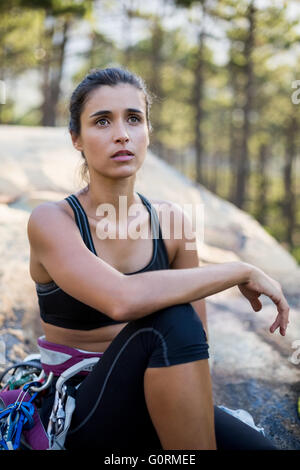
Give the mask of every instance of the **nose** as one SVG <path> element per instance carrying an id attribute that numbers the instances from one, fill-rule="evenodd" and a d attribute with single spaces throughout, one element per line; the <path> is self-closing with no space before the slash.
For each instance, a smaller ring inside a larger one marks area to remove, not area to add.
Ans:
<path id="1" fill-rule="evenodd" d="M 129 136 L 126 127 L 123 122 L 118 122 L 120 123 L 116 123 L 115 132 L 115 142 L 122 143 L 130 141 L 129 140 Z"/>

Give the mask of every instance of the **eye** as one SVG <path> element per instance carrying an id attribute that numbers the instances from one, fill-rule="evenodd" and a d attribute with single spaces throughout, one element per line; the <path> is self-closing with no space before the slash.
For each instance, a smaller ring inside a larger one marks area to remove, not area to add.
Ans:
<path id="1" fill-rule="evenodd" d="M 141 120 L 141 118 L 139 116 L 133 115 L 129 117 L 129 119 L 133 119 L 136 120 L 132 122 L 135 123 L 142 121 Z"/>
<path id="2" fill-rule="evenodd" d="M 101 126 L 104 126 L 106 122 L 108 122 L 107 118 L 102 118 L 100 119 L 95 122 L 96 124 L 100 123 Z"/>

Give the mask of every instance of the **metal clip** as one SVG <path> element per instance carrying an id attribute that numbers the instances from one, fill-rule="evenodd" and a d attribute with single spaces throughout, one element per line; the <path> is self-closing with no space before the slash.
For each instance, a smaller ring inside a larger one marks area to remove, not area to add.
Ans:
<path id="1" fill-rule="evenodd" d="M 54 375 L 51 371 L 45 383 L 39 387 L 34 386 L 29 388 L 34 392 L 39 392 L 47 388 L 48 388 L 52 381 Z M 43 370 L 38 379 L 39 380 L 45 376 L 45 372 Z"/>
<path id="2" fill-rule="evenodd" d="M 56 412 L 57 414 L 59 396 L 57 391 L 56 391 L 53 405 L 47 429 L 47 433 L 49 438 L 50 445 L 52 445 L 54 438 L 56 434 Z"/>
<path id="3" fill-rule="evenodd" d="M 58 406 L 56 415 L 57 421 L 57 434 L 58 434 L 62 431 L 64 427 L 65 417 L 65 409 L 66 393 L 67 389 L 66 385 L 63 385 L 61 395 L 58 401 Z"/>
<path id="4" fill-rule="evenodd" d="M 56 391 L 54 403 L 49 421 L 47 432 L 51 443 L 53 443 L 54 438 L 62 432 L 64 428 L 65 420 L 65 407 L 67 395 L 67 386 L 63 384 L 61 392 Z"/>

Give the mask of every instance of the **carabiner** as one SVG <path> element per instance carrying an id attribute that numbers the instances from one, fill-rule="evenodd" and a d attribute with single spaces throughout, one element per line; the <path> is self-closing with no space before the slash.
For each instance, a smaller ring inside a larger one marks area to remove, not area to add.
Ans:
<path id="1" fill-rule="evenodd" d="M 34 392 L 38 392 L 37 393 L 49 387 L 52 381 L 54 375 L 51 371 L 45 383 L 39 387 L 33 386 L 29 388 Z M 43 378 L 45 374 L 43 371 L 44 374 L 42 374 L 41 375 Z M 39 378 L 40 380 L 40 377 Z"/>

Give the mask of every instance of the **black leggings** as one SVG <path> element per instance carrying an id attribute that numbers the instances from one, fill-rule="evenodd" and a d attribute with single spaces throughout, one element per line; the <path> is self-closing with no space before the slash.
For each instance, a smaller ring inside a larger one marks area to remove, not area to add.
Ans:
<path id="1" fill-rule="evenodd" d="M 83 380 L 77 391 L 75 409 L 65 445 L 67 449 L 91 449 L 148 451 L 162 449 L 160 441 L 153 425 L 146 405 L 144 393 L 144 375 L 147 367 L 164 367 L 208 358 L 208 347 L 204 330 L 200 318 L 189 303 L 172 306 L 128 323 L 115 338 L 88 376 Z M 273 445 L 260 433 L 215 406 L 215 425 L 217 445 L 218 449 L 265 449 L 274 449 Z"/>

